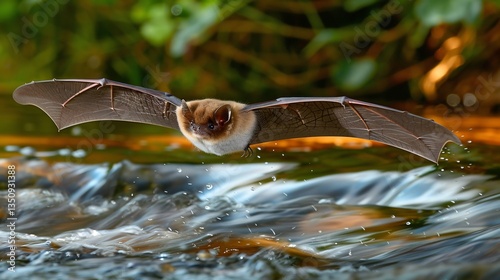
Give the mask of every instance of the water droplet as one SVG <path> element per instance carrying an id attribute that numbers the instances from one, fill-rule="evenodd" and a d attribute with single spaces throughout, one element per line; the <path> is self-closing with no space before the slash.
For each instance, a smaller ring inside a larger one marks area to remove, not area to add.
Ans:
<path id="1" fill-rule="evenodd" d="M 71 150 L 66 148 L 62 149 L 60 149 L 58 150 L 58 154 L 62 156 L 67 156 L 71 154 Z"/>
<path id="2" fill-rule="evenodd" d="M 80 126 L 76 126 L 71 129 L 71 134 L 74 136 L 78 136 L 82 134 L 82 128 Z"/>
<path id="3" fill-rule="evenodd" d="M 72 152 L 72 156 L 76 158 L 82 158 L 86 156 L 87 154 L 83 149 L 79 149 L 77 150 Z"/>
<path id="4" fill-rule="evenodd" d="M 203 207 L 207 210 L 210 210 L 211 208 L 211 207 L 207 205 L 208 206 Z"/>
<path id="5" fill-rule="evenodd" d="M 272 180 L 275 181 L 277 180 L 276 176 L 272 176 Z"/>
<path id="6" fill-rule="evenodd" d="M 207 184 L 206 187 L 207 190 L 211 190 L 213 187 L 213 185 L 211 184 Z"/>
<path id="7" fill-rule="evenodd" d="M 332 199 L 323 199 L 325 198 L 321 199 L 318 201 L 318 204 L 330 204 L 332 203 Z"/>
<path id="8" fill-rule="evenodd" d="M 406 225 L 411 225 L 411 222 L 408 221 L 407 223 L 406 221 Z"/>
<path id="9" fill-rule="evenodd" d="M 96 143 L 98 144 L 95 144 L 96 149 L 98 150 L 102 150 L 106 149 L 106 145 L 101 143 Z"/>
<path id="10" fill-rule="evenodd" d="M 177 168 L 177 172 L 180 173 L 182 172 L 182 169 L 181 168 Z"/>
<path id="11" fill-rule="evenodd" d="M 19 150 L 19 147 L 14 145 L 8 145 L 4 147 L 5 151 L 10 152 L 15 152 Z"/>

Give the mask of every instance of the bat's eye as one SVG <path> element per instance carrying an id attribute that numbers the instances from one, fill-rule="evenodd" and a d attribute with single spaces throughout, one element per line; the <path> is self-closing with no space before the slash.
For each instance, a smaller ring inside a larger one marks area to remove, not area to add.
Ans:
<path id="1" fill-rule="evenodd" d="M 213 130 L 215 129 L 215 125 L 213 123 L 209 123 L 208 125 L 208 129 Z"/>

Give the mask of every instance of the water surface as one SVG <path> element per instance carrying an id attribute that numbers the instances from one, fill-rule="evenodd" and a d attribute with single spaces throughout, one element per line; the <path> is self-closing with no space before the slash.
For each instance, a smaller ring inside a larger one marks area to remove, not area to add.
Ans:
<path id="1" fill-rule="evenodd" d="M 34 279 L 79 277 L 84 279 L 131 278 L 153 279 L 186 277 L 204 279 L 221 278 L 313 278 L 367 279 L 394 278 L 419 279 L 425 278 L 490 279 L 499 272 L 499 216 L 498 147 L 471 144 L 466 147 L 452 146 L 444 150 L 441 164 L 436 166 L 390 147 L 355 149 L 336 148 L 306 151 L 289 151 L 271 148 L 257 149 L 253 158 L 243 159 L 236 155 L 221 157 L 206 155 L 189 148 L 168 147 L 158 153 L 155 148 L 132 151 L 128 148 L 104 147 L 87 152 L 69 148 L 4 146 L 0 180 L 5 183 L 8 165 L 16 165 L 16 273 L 9 272 L 5 257 L 8 252 L 7 189 L 2 190 L 2 221 L 0 234 L 2 257 L 2 279 L 29 278 Z M 116 156 L 104 161 L 111 152 Z"/>

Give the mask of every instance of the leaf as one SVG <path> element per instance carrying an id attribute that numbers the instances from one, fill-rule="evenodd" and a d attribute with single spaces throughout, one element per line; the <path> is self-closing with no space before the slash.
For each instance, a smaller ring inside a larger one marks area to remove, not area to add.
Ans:
<path id="1" fill-rule="evenodd" d="M 433 26 L 445 23 L 456 23 L 462 21 L 470 23 L 476 20 L 480 14 L 482 7 L 482 1 L 476 0 L 442 0 L 438 1 L 434 0 L 420 0 L 415 7 L 415 13 L 418 19 L 424 24 L 428 26 Z"/>
<path id="2" fill-rule="evenodd" d="M 376 62 L 372 59 L 360 59 L 358 60 L 354 60 L 350 63 L 346 61 L 341 63 L 334 69 L 333 78 L 336 84 L 339 88 L 344 90 L 353 91 L 359 89 L 365 85 L 374 75 L 377 66 Z"/>
<path id="3" fill-rule="evenodd" d="M 204 35 L 205 31 L 219 21 L 218 13 L 219 11 L 217 7 L 212 5 L 206 5 L 208 6 L 201 7 L 197 10 L 190 16 L 189 20 L 183 22 L 179 27 L 179 29 L 175 34 L 172 40 L 171 51 L 172 56 L 177 57 L 182 56 L 186 51 L 189 45 L 193 40 L 201 38 Z"/>
<path id="4" fill-rule="evenodd" d="M 174 25 L 169 15 L 169 10 L 167 6 L 161 3 L 149 6 L 145 6 L 137 5 L 132 9 L 131 13 L 131 17 L 137 22 L 141 22 L 141 29 L 140 27 L 141 34 L 147 41 L 156 46 L 160 46 L 164 44 L 167 39 L 171 37 L 174 29 Z"/>

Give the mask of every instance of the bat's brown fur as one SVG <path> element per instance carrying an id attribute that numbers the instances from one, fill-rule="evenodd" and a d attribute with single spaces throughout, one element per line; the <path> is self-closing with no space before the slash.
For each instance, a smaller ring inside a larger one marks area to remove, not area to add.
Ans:
<path id="1" fill-rule="evenodd" d="M 251 111 L 243 112 L 240 110 L 247 105 L 232 101 L 225 101 L 214 99 L 205 99 L 186 102 L 190 112 L 187 114 L 183 112 L 182 106 L 178 107 L 176 111 L 179 127 L 184 136 L 190 140 L 196 147 L 203 151 L 220 155 L 245 150 L 248 146 L 253 134 L 256 123 L 255 113 Z M 218 126 L 213 114 L 224 105 L 229 105 L 230 109 L 230 117 L 227 123 Z M 215 128 L 211 130 L 208 127 L 209 124 L 215 124 Z"/>

